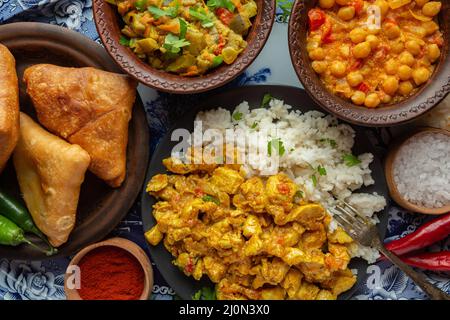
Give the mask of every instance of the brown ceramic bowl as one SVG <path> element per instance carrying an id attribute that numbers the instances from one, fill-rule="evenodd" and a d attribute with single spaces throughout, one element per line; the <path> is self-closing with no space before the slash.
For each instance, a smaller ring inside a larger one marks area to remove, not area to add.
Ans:
<path id="1" fill-rule="evenodd" d="M 293 7 L 289 23 L 288 39 L 291 58 L 296 73 L 309 95 L 324 109 L 342 119 L 358 125 L 369 126 L 387 126 L 404 123 L 418 117 L 438 104 L 450 91 L 450 60 L 449 56 L 450 28 L 450 1 L 442 0 L 442 8 L 438 18 L 441 30 L 444 37 L 444 44 L 441 50 L 441 56 L 437 64 L 435 71 L 427 84 L 423 85 L 417 93 L 398 104 L 382 106 L 375 109 L 370 109 L 355 105 L 345 99 L 339 97 L 328 91 L 312 68 L 310 59 L 306 49 L 306 41 L 308 29 L 308 18 L 307 14 L 310 9 L 316 6 L 318 1 L 314 0 L 296 0 Z"/>
<path id="2" fill-rule="evenodd" d="M 72 267 L 78 265 L 78 264 L 86 254 L 99 247 L 106 246 L 114 246 L 127 251 L 140 263 L 144 272 L 145 279 L 144 288 L 139 300 L 148 300 L 151 294 L 154 280 L 153 275 L 153 270 L 149 259 L 147 255 L 138 245 L 131 241 L 123 238 L 116 237 L 108 240 L 91 245 L 83 249 L 73 257 L 66 271 L 64 285 L 64 289 L 66 294 L 67 300 L 82 300 L 77 289 L 69 288 L 68 284 L 68 280 L 71 275 L 73 275 Z"/>
<path id="3" fill-rule="evenodd" d="M 385 161 L 385 175 L 390 194 L 394 201 L 402 207 L 410 211 L 425 214 L 437 215 L 446 213 L 450 211 L 450 204 L 436 208 L 429 208 L 412 203 L 403 197 L 397 189 L 397 185 L 394 179 L 393 166 L 394 161 L 399 151 L 406 142 L 421 135 L 432 133 L 439 133 L 450 136 L 450 131 L 442 129 L 427 127 L 421 127 L 409 133 L 394 143 L 393 142 Z"/>
<path id="4" fill-rule="evenodd" d="M 232 80 L 242 73 L 254 60 L 258 55 L 264 46 L 269 36 L 274 20 L 276 7 L 275 0 L 256 0 L 258 7 L 258 12 L 256 17 L 252 19 L 252 26 L 249 33 L 245 39 L 248 43 L 247 48 L 240 54 L 235 62 L 230 65 L 223 65 L 218 68 L 211 71 L 204 75 L 196 77 L 185 77 L 173 74 L 153 68 L 139 58 L 129 48 L 119 44 L 121 20 L 116 8 L 112 5 L 108 4 L 105 0 L 93 0 L 94 19 L 99 35 L 109 54 L 124 71 L 142 83 L 155 89 L 166 92 L 180 94 L 188 94 L 204 92 L 221 86 Z"/>

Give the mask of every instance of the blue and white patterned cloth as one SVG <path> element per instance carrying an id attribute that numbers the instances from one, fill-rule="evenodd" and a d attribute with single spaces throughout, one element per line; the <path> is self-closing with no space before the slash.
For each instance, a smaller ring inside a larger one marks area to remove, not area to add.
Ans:
<path id="1" fill-rule="evenodd" d="M 64 273 L 71 257 L 42 261 L 9 261 L 0 257 L 0 299 L 10 300 L 31 299 L 65 299 L 64 288 Z M 77 31 L 100 43 L 94 24 L 91 0 L 0 0 L 0 25 L 16 21 L 38 21 L 62 26 Z M 258 84 L 275 84 L 301 86 L 291 66 L 288 50 L 286 21 L 292 6 L 292 0 L 278 0 L 277 20 L 270 38 L 262 53 L 247 71 L 229 86 L 236 86 Z M 422 291 L 408 278 L 394 266 L 386 261 L 367 267 L 368 280 L 357 288 L 352 299 L 427 299 Z M 195 102 L 199 97 L 193 96 L 179 98 L 166 94 L 160 94 L 149 88 L 141 86 L 139 90 L 144 101 L 151 132 L 151 142 L 152 149 L 174 120 L 182 115 L 187 98 Z M 423 216 L 407 213 L 395 207 L 391 207 L 389 224 L 386 239 L 388 241 L 401 237 L 415 230 L 424 220 Z M 114 232 L 115 235 L 127 238 L 139 244 L 146 250 L 140 215 L 140 204 L 137 202 L 125 219 L 118 226 Z M 152 298 L 170 300 L 176 297 L 174 290 L 168 286 L 155 267 L 155 282 Z M 444 290 L 450 293 L 450 280 L 448 274 L 425 272 L 428 280 Z M 450 238 L 429 248 L 434 251 L 449 250 Z M 169 98 L 172 103 L 166 105 Z"/>

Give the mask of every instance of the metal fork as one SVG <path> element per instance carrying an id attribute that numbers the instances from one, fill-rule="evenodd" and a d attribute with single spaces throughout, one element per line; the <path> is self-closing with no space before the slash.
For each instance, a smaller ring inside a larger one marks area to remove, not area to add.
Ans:
<path id="1" fill-rule="evenodd" d="M 333 216 L 335 219 L 350 236 L 361 245 L 373 247 L 379 251 L 394 264 L 407 275 L 433 300 L 450 300 L 450 296 L 427 281 L 423 275 L 417 272 L 412 268 L 401 260 L 398 256 L 394 254 L 385 248 L 374 224 L 364 216 L 360 214 L 357 210 L 347 203 L 343 201 L 338 201 L 338 203 L 334 208 L 330 208 L 334 215 Z"/>

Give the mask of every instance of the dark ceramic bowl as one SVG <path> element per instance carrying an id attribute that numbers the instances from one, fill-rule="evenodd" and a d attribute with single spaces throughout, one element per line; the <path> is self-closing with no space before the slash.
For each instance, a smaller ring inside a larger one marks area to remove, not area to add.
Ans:
<path id="1" fill-rule="evenodd" d="M 419 89 L 417 93 L 397 104 L 383 106 L 373 109 L 357 106 L 345 99 L 339 97 L 328 91 L 312 68 L 310 59 L 306 49 L 306 41 L 308 29 L 308 11 L 317 5 L 317 0 L 296 0 L 293 7 L 289 23 L 288 39 L 291 58 L 293 65 L 299 79 L 310 96 L 324 109 L 342 119 L 358 125 L 369 126 L 388 126 L 405 123 L 427 112 L 439 103 L 450 91 L 450 60 L 449 56 L 450 22 L 450 1 L 442 0 L 442 8 L 438 18 L 440 26 L 444 39 L 444 44 L 441 49 L 441 55 L 434 72 L 429 81 Z"/>
<path id="2" fill-rule="evenodd" d="M 99 35 L 109 54 L 124 71 L 142 83 L 155 89 L 169 93 L 186 94 L 198 93 L 210 90 L 221 86 L 232 80 L 242 73 L 254 60 L 258 55 L 264 46 L 269 36 L 274 20 L 276 7 L 275 0 L 256 0 L 258 8 L 258 12 L 256 17 L 252 19 L 252 26 L 245 40 L 248 42 L 248 46 L 238 57 L 235 62 L 230 65 L 224 65 L 211 71 L 204 75 L 196 77 L 184 77 L 153 68 L 139 58 L 132 52 L 130 48 L 120 45 L 119 40 L 121 32 L 121 19 L 115 7 L 109 4 L 104 0 L 93 0 L 94 19 Z"/>

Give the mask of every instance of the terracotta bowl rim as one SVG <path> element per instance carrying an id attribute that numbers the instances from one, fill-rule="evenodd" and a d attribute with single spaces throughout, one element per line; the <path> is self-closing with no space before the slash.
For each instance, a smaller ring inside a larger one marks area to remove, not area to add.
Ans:
<path id="1" fill-rule="evenodd" d="M 333 94 L 327 90 L 311 67 L 311 62 L 304 47 L 303 39 L 306 35 L 307 30 L 306 23 L 306 9 L 316 3 L 316 0 L 295 0 L 289 22 L 288 33 L 289 50 L 292 63 L 298 78 L 310 96 L 323 108 L 327 111 L 346 121 L 357 125 L 377 127 L 403 124 L 412 120 L 430 110 L 441 102 L 450 91 L 450 19 L 444 18 L 450 15 L 450 4 L 442 0 L 443 6 L 439 15 L 440 25 L 444 38 L 444 44 L 441 50 L 441 57 L 430 80 L 424 85 L 412 96 L 395 105 L 389 105 L 373 109 L 357 106 L 348 101 Z"/>
<path id="2" fill-rule="evenodd" d="M 152 291 L 154 280 L 153 269 L 150 260 L 144 250 L 140 246 L 128 239 L 118 237 L 114 237 L 109 239 L 89 245 L 78 252 L 71 260 L 67 268 L 76 265 L 90 252 L 100 247 L 111 246 L 117 247 L 126 251 L 132 255 L 140 264 L 144 272 L 145 278 L 144 288 L 139 300 L 148 300 Z M 64 280 L 64 289 L 68 300 L 83 300 L 80 296 L 77 289 L 71 289 L 67 287 L 67 282 L 69 274 L 66 270 Z"/>
<path id="3" fill-rule="evenodd" d="M 249 35 L 244 39 L 248 41 L 247 48 L 238 56 L 237 60 L 230 65 L 223 65 L 201 76 L 195 77 L 185 77 L 152 68 L 147 64 L 139 59 L 130 49 L 119 44 L 119 39 L 120 31 L 117 25 L 118 13 L 104 0 L 93 0 L 93 7 L 94 19 L 98 34 L 108 53 L 121 69 L 140 82 L 159 91 L 178 94 L 188 94 L 199 93 L 211 90 L 224 85 L 237 77 L 245 71 L 257 57 L 264 47 L 268 39 L 272 29 L 276 14 L 276 0 L 255 0 L 263 4 L 258 6 L 258 13 L 249 32 Z"/>

